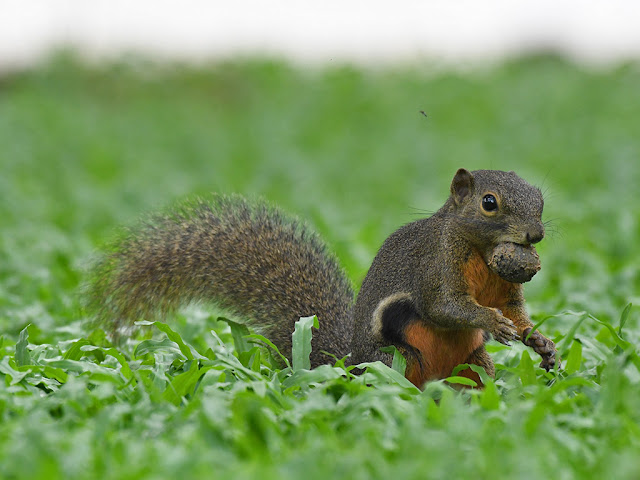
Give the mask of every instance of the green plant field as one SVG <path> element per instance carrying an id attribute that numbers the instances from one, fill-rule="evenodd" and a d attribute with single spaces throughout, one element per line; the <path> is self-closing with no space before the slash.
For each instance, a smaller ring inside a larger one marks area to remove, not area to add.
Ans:
<path id="1" fill-rule="evenodd" d="M 640 459 L 640 313 L 640 277 L 640 68 L 636 63 L 605 70 L 587 70 L 551 56 L 535 56 L 460 74 L 430 64 L 383 70 L 336 66 L 305 68 L 264 60 L 230 62 L 209 66 L 158 65 L 139 59 L 124 59 L 106 66 L 86 66 L 62 54 L 35 70 L 0 76 L 0 478 L 95 479 L 162 478 L 536 478 L 639 478 Z M 89 328 L 80 290 L 88 263 L 119 226 L 186 197 L 226 191 L 264 197 L 312 223 L 334 249 L 356 286 L 360 283 L 380 243 L 397 227 L 438 209 L 447 197 L 450 180 L 458 167 L 514 170 L 546 192 L 545 219 L 554 221 L 539 248 L 543 269 L 526 287 L 529 311 L 544 333 L 557 341 L 563 358 L 563 368 L 549 374 L 537 367 L 539 359 L 525 347 L 490 344 L 498 375 L 483 391 L 458 392 L 445 381 L 430 383 L 422 393 L 394 371 L 372 363 L 365 375 L 356 377 L 339 363 L 309 371 L 304 361 L 310 324 L 301 325 L 294 345 L 298 360 L 285 370 L 275 367 L 269 350 L 239 324 L 225 322 L 211 306 L 190 306 L 164 324 L 155 323 L 122 346 L 112 346 L 102 331 Z"/>

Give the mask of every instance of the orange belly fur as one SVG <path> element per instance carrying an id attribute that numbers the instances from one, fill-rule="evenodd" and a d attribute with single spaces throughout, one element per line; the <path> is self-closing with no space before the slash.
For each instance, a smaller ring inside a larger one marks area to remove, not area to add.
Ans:
<path id="1" fill-rule="evenodd" d="M 406 377 L 415 385 L 420 387 L 428 380 L 447 378 L 456 366 L 467 361 L 472 352 L 484 344 L 483 331 L 480 329 L 463 329 L 455 330 L 434 328 L 421 323 L 413 323 L 407 327 L 405 334 L 407 343 L 417 350 L 420 355 L 420 361 L 411 361 L 407 368 Z M 479 305 L 505 310 L 513 285 L 506 281 L 490 270 L 479 253 L 474 252 L 463 268 L 463 274 L 467 283 L 469 293 Z M 468 369 L 458 374 L 479 382 L 478 375 Z"/>
<path id="2" fill-rule="evenodd" d="M 405 331 L 407 343 L 419 351 L 421 357 L 420 361 L 414 361 L 407 367 L 406 378 L 419 388 L 428 380 L 445 378 L 451 375 L 453 369 L 458 365 L 466 362 L 472 352 L 483 344 L 483 331 L 479 329 L 451 330 L 433 328 L 420 323 L 412 323 Z"/>

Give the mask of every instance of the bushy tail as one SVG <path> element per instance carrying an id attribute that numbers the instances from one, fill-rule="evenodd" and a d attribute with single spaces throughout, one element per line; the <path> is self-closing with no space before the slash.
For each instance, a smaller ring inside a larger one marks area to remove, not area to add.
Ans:
<path id="1" fill-rule="evenodd" d="M 314 334 L 312 360 L 314 366 L 329 360 L 321 351 L 327 351 L 339 357 L 349 353 L 353 327 L 352 312 L 354 294 L 349 281 L 335 259 L 318 236 L 305 225 L 262 202 L 251 203 L 239 196 L 215 196 L 211 201 L 197 201 L 186 204 L 168 214 L 156 216 L 127 232 L 93 268 L 88 289 L 88 301 L 100 321 L 114 332 L 121 327 L 131 326 L 136 320 L 161 318 L 182 305 L 192 302 L 212 302 L 239 317 L 262 328 L 284 355 L 291 356 L 291 332 L 300 316 L 318 315 L 321 329 Z"/>

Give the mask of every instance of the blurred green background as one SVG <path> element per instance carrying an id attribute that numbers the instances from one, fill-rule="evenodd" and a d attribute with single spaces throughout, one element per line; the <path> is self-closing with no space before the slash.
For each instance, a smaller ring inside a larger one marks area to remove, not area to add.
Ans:
<path id="1" fill-rule="evenodd" d="M 75 293 L 92 251 L 113 234 L 115 228 L 186 196 L 228 191 L 263 197 L 311 222 L 336 251 L 355 284 L 359 285 L 378 247 L 395 228 L 438 209 L 446 199 L 451 178 L 458 167 L 512 170 L 543 189 L 546 199 L 544 219 L 554 222 L 539 248 L 544 268 L 526 288 L 531 312 L 552 314 L 565 309 L 586 310 L 611 321 L 628 302 L 640 302 L 640 199 L 640 69 L 633 63 L 605 71 L 585 69 L 553 56 L 533 56 L 478 70 L 454 72 L 429 63 L 409 68 L 377 70 L 346 66 L 296 67 L 279 61 L 249 60 L 196 67 L 177 64 L 157 64 L 133 57 L 100 66 L 84 65 L 69 54 L 60 54 L 33 71 L 6 74 L 0 78 L 0 239 L 0 329 L 13 336 L 30 321 L 45 330 L 51 325 L 80 318 Z"/>

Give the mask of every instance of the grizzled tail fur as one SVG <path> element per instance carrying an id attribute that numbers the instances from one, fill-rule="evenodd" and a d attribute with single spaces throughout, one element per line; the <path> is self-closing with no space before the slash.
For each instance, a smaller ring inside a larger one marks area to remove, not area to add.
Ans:
<path id="1" fill-rule="evenodd" d="M 186 203 L 164 215 L 157 215 L 126 231 L 93 266 L 87 288 L 89 308 L 95 312 L 98 321 L 114 334 L 122 327 L 131 327 L 136 320 L 162 319 L 182 305 L 194 302 L 210 302 L 262 329 L 287 357 L 291 351 L 291 334 L 300 316 L 318 315 L 321 329 L 314 334 L 311 360 L 313 367 L 331 360 L 322 351 L 341 357 L 349 353 L 353 328 L 352 313 L 354 294 L 350 283 L 334 256 L 329 253 L 324 243 L 308 226 L 263 202 L 250 202 L 239 196 L 216 195 L 209 201 L 198 200 Z"/>

